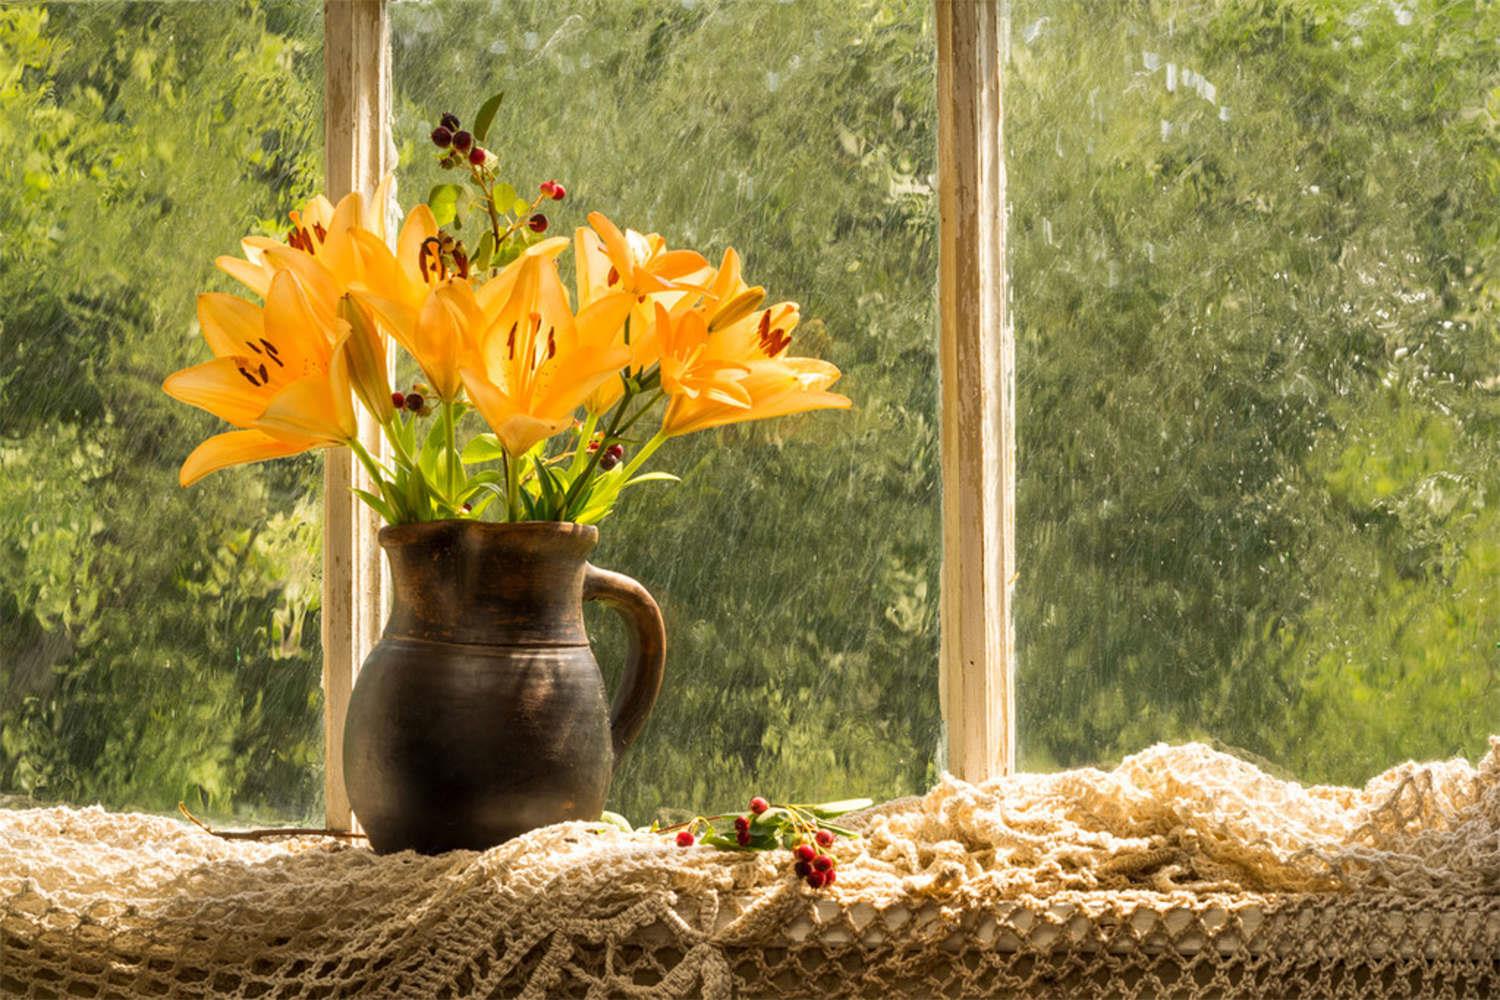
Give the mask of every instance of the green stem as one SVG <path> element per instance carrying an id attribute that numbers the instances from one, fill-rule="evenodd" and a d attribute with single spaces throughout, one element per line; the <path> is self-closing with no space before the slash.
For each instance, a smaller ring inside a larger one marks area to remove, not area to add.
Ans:
<path id="1" fill-rule="evenodd" d="M 351 450 L 356 456 L 369 474 L 377 491 L 384 494 L 386 481 L 382 470 L 362 444 L 356 439 L 350 439 L 348 443 Z"/>
<path id="2" fill-rule="evenodd" d="M 456 447 L 455 404 L 450 401 L 443 401 L 443 412 L 447 473 L 446 494 L 450 507 L 459 509 L 456 501 L 458 484 L 458 456 Z"/>
<path id="3" fill-rule="evenodd" d="M 630 383 L 626 380 L 621 400 L 617 403 L 609 426 L 606 431 L 598 449 L 589 455 L 588 463 L 582 474 L 574 479 L 564 497 L 560 510 L 561 518 L 566 520 L 570 516 L 572 505 L 585 482 L 592 475 L 609 443 L 616 435 L 624 415 L 632 400 L 635 392 Z"/>
<path id="4" fill-rule="evenodd" d="M 521 520 L 522 511 L 520 499 L 521 477 L 521 462 L 519 458 L 506 455 L 505 460 L 505 467 L 507 483 L 507 496 L 508 520 L 513 523 Z"/>
<path id="5" fill-rule="evenodd" d="M 626 466 L 623 475 L 624 481 L 628 482 L 641 465 L 663 444 L 669 439 L 664 432 L 658 431 L 636 454 Z"/>
<path id="6" fill-rule="evenodd" d="M 657 401 L 664 397 L 665 393 L 659 389 L 631 418 L 619 427 L 617 433 L 622 435 L 635 423 L 653 407 Z"/>
<path id="7" fill-rule="evenodd" d="M 598 422 L 597 415 L 589 411 L 579 432 L 578 443 L 568 470 L 570 481 L 576 478 L 588 459 L 588 451 L 587 446 L 592 437 Z"/>

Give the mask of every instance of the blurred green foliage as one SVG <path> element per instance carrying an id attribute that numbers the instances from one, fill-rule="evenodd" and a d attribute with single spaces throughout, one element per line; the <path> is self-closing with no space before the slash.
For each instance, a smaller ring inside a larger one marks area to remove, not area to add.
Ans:
<path id="1" fill-rule="evenodd" d="M 212 258 L 321 184 L 321 23 L 314 8 L 273 4 L 175 5 L 110 3 L 0 6 L 0 507 L 0 792 L 164 811 L 181 799 L 215 814 L 308 815 L 320 810 L 322 744 L 319 675 L 320 480 L 316 458 L 253 468 L 186 492 L 177 487 L 175 467 L 216 421 L 168 400 L 158 387 L 165 373 L 204 356 L 193 309 L 199 288 L 228 286 L 214 277 Z"/>
<path id="2" fill-rule="evenodd" d="M 1211 737 L 1270 759 L 1309 780 L 1356 782 L 1400 759 L 1480 753 L 1500 724 L 1500 613 L 1494 571 L 1500 556 L 1497 317 L 1500 279 L 1500 5 L 1439 0 L 1172 0 L 1014 1 L 1006 94 L 1014 323 L 1018 342 L 1020 723 L 1023 764 L 1042 767 L 1114 757 L 1157 738 Z"/>
<path id="3" fill-rule="evenodd" d="M 1105 760 L 1156 738 L 1214 737 L 1316 780 L 1358 780 L 1400 758 L 1477 752 L 1496 723 L 1499 541 L 1494 346 L 1500 298 L 1500 7 L 1475 3 L 1326 0 L 1012 0 L 1006 90 L 1013 314 L 1019 351 L 1019 686 L 1023 764 L 1041 767 Z M 575 0 L 393 5 L 401 203 L 408 207 L 442 178 L 424 136 L 443 110 L 469 117 L 490 92 L 507 92 L 488 142 L 523 195 L 553 176 L 569 187 L 551 230 L 568 234 L 590 208 L 711 255 L 739 248 L 751 279 L 804 306 L 798 350 L 837 362 L 856 409 L 699 434 L 660 453 L 684 485 L 643 487 L 604 528 L 597 563 L 638 576 L 662 601 L 670 634 L 668 678 L 654 719 L 619 771 L 610 804 L 640 823 L 663 808 L 734 808 L 752 791 L 805 800 L 915 792 L 936 776 L 941 735 L 936 696 L 938 505 L 935 360 L 934 42 L 928 4 L 885 0 Z M 193 292 L 223 286 L 210 261 L 321 186 L 320 10 L 317 3 L 9 5 L 0 17 L 0 792 L 164 810 L 182 798 L 213 813 L 314 817 L 321 800 L 316 457 L 225 472 L 188 492 L 176 488 L 176 464 L 214 422 L 165 398 L 159 379 L 202 353 L 194 332 Z M 592 616 L 601 662 L 620 661 L 619 627 Z"/>

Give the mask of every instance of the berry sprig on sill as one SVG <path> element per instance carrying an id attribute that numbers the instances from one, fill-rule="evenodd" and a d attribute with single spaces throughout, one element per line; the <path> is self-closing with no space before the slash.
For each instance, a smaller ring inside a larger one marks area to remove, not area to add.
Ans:
<path id="1" fill-rule="evenodd" d="M 730 851 L 762 851 L 782 849 L 792 851 L 793 872 L 816 891 L 837 881 L 837 862 L 830 851 L 840 838 L 856 838 L 860 834 L 829 821 L 846 813 L 869 807 L 873 800 L 860 799 L 810 805 L 773 803 L 757 795 L 749 801 L 746 813 L 696 817 L 686 823 L 660 828 L 653 826 L 652 832 L 672 835 L 675 843 L 684 848 L 702 844 Z M 716 824 L 732 819 L 733 836 L 721 831 Z"/>

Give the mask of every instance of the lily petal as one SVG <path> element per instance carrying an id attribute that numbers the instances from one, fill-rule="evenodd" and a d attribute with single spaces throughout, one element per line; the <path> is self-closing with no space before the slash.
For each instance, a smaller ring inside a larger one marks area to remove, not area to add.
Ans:
<path id="1" fill-rule="evenodd" d="M 256 430 L 241 430 L 215 435 L 202 442 L 185 460 L 179 472 L 179 484 L 184 487 L 191 485 L 210 473 L 226 467 L 297 454 L 319 445 L 318 441 L 275 438 Z"/>

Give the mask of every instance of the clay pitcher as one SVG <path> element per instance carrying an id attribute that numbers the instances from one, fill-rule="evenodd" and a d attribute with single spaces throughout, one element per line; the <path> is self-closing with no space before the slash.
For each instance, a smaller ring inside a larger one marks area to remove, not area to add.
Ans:
<path id="1" fill-rule="evenodd" d="M 657 697 L 663 676 L 665 637 L 661 611 L 644 587 L 628 577 L 596 568 L 586 561 L 599 536 L 596 527 L 547 522 L 503 524 L 451 520 L 385 527 L 378 537 L 389 558 L 394 596 L 389 622 L 356 679 L 345 726 L 343 756 L 346 789 L 354 812 L 378 854 L 408 849 L 430 854 L 455 849 L 484 849 L 538 827 L 565 820 L 595 820 L 601 815 L 615 761 L 639 734 Z M 625 616 L 630 637 L 628 659 L 612 707 L 607 709 L 604 684 L 585 631 L 581 603 L 599 599 Z"/>

